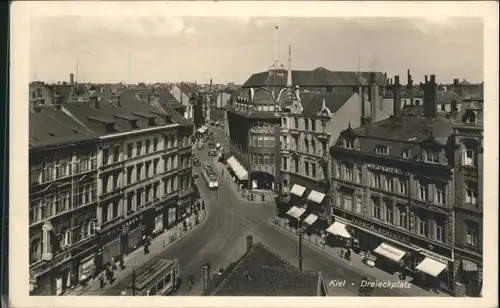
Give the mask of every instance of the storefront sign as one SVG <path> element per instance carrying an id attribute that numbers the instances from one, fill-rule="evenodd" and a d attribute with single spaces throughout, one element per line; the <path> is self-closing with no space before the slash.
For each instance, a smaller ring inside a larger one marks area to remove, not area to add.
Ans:
<path id="1" fill-rule="evenodd" d="M 408 175 L 408 172 L 404 172 L 400 169 L 391 167 L 384 166 L 372 164 L 368 164 L 367 166 L 368 168 L 376 170 L 385 172 L 398 174 L 403 175 Z"/>
<path id="2" fill-rule="evenodd" d="M 385 228 L 380 227 L 368 222 L 359 220 L 358 219 L 354 219 L 350 221 L 352 222 L 351 223 L 357 226 L 370 230 L 394 240 L 400 242 L 408 244 L 410 243 L 410 238 L 397 233 Z"/>
<path id="3" fill-rule="evenodd" d="M 87 279 L 93 275 L 95 271 L 94 256 L 91 256 L 91 257 L 81 262 L 80 266 L 79 267 L 79 281 L 83 281 Z"/>
<path id="4" fill-rule="evenodd" d="M 411 245 L 416 251 L 425 256 L 436 260 L 446 264 L 450 261 L 453 262 L 453 259 L 448 258 L 437 254 L 426 250 L 419 247 L 414 247 L 414 245 Z"/>

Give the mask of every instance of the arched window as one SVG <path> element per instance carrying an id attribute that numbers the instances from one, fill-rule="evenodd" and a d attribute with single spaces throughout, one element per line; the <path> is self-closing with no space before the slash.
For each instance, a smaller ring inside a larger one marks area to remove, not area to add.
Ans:
<path id="1" fill-rule="evenodd" d="M 269 165 L 269 157 L 266 153 L 266 155 L 264 155 L 264 165 Z"/>
<path id="2" fill-rule="evenodd" d="M 311 152 L 312 154 L 316 154 L 316 144 L 315 140 L 311 140 Z"/>
<path id="3" fill-rule="evenodd" d="M 35 262 L 41 259 L 41 257 L 42 243 L 40 239 L 36 238 L 32 240 L 30 244 L 30 264 Z"/>
<path id="4" fill-rule="evenodd" d="M 304 142 L 305 152 L 308 153 L 309 153 L 309 142 L 305 137 Z"/>
<path id="5" fill-rule="evenodd" d="M 472 140 L 466 140 L 468 141 L 463 141 L 461 157 L 461 162 L 462 166 L 477 166 L 477 156 L 478 144 L 476 141 Z"/>

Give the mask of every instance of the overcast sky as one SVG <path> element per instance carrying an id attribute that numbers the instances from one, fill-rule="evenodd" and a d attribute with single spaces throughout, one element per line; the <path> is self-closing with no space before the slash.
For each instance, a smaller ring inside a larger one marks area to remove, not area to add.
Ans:
<path id="1" fill-rule="evenodd" d="M 68 80 L 70 72 L 76 72 L 78 54 L 78 78 L 82 81 L 107 82 L 129 81 L 130 70 L 130 82 L 160 82 L 186 80 L 205 82 L 212 78 L 215 83 L 235 82 L 242 83 L 254 72 L 265 71 L 275 59 L 275 25 L 279 26 L 279 60 L 286 65 L 288 56 L 288 44 L 292 45 L 293 69 L 309 70 L 322 66 L 331 70 L 358 70 L 358 49 L 359 45 L 359 70 L 385 71 L 390 75 L 399 74 L 405 83 L 407 69 L 411 69 L 415 80 L 420 81 L 425 74 L 436 74 L 438 81 L 450 82 L 455 78 L 466 79 L 475 82 L 483 81 L 483 21 L 478 18 L 398 18 L 316 18 L 183 17 L 173 17 L 164 15 L 97 17 L 82 14 L 77 16 L 32 17 L 30 27 L 30 79 L 50 81 Z"/>

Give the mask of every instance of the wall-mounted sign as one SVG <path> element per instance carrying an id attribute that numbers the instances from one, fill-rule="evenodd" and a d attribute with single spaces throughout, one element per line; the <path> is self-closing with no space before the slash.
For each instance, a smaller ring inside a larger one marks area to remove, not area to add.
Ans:
<path id="1" fill-rule="evenodd" d="M 356 219 L 352 219 L 351 223 L 357 226 L 364 228 L 368 230 L 371 230 L 396 241 L 408 244 L 410 243 L 410 237 L 397 233 L 389 229 L 364 221 Z"/>
<path id="2" fill-rule="evenodd" d="M 393 173 L 403 175 L 407 175 L 410 173 L 401 170 L 401 169 L 390 167 L 373 164 L 369 164 L 366 166 L 370 169 L 376 170 L 384 172 Z"/>

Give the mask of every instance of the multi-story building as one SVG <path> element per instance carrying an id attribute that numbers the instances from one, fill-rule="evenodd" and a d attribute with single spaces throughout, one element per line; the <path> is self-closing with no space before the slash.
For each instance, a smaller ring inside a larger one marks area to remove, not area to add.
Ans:
<path id="1" fill-rule="evenodd" d="M 455 154 L 452 122 L 448 119 L 438 118 L 436 104 L 438 91 L 434 76 L 421 85 L 424 91 L 423 116 L 413 113 L 408 114 L 401 110 L 399 87 L 394 88 L 394 115 L 385 120 L 372 123 L 367 121 L 359 128 L 349 127 L 341 133 L 337 143 L 331 149 L 332 164 L 331 197 L 333 205 L 332 210 L 334 223 L 328 230 L 342 237 L 353 238 L 358 251 L 371 251 L 376 257 L 377 266 L 395 269 L 414 277 L 414 283 L 424 283 L 431 287 L 453 293 L 455 289 L 455 270 L 457 259 L 454 254 L 455 239 L 454 190 L 455 177 L 454 170 Z"/>
<path id="2" fill-rule="evenodd" d="M 178 102 L 182 104 L 186 109 L 184 115 L 185 119 L 193 119 L 193 107 L 191 104 L 191 98 L 193 94 L 196 94 L 196 91 L 189 85 L 185 83 L 182 83 L 178 84 L 174 84 L 170 90 L 170 92 Z"/>
<path id="3" fill-rule="evenodd" d="M 95 228 L 97 208 L 97 165 L 96 161 L 97 139 L 92 132 L 73 120 L 62 111 L 33 100 L 30 106 L 29 131 L 30 186 L 29 225 L 30 294 L 39 295 L 59 295 L 68 287 L 76 284 L 93 270 L 89 263 L 93 259 L 97 243 Z"/>
<path id="4" fill-rule="evenodd" d="M 136 97 L 135 92 L 126 91 L 120 95 L 114 95 L 107 97 L 102 93 L 91 93 L 90 101 L 82 103 L 59 103 L 52 106 L 40 107 L 38 103 L 33 109 L 60 114 L 69 124 L 57 118 L 57 122 L 61 127 L 48 132 L 46 127 L 39 125 L 38 130 L 43 137 L 57 135 L 59 131 L 72 132 L 61 153 L 79 153 L 74 149 L 75 141 L 88 135 L 94 140 L 92 151 L 87 155 L 92 167 L 93 174 L 73 173 L 75 180 L 71 182 L 71 188 L 78 192 L 82 190 L 80 199 L 75 195 L 70 205 L 71 211 L 81 207 L 82 201 L 88 210 L 93 206 L 92 215 L 82 223 L 90 230 L 86 234 L 95 235 L 94 248 L 88 248 L 96 252 L 88 256 L 81 268 L 80 280 L 85 280 L 93 273 L 98 272 L 113 258 L 129 253 L 136 247 L 142 244 L 143 236 L 156 234 L 172 226 L 185 217 L 191 209 L 193 194 L 191 167 L 191 143 L 192 125 L 167 105 L 161 110 Z M 82 160 L 78 154 L 72 154 L 72 168 L 76 170 Z M 62 184 L 59 180 L 41 190 L 44 196 L 49 188 L 58 190 Z M 51 278 L 56 275 L 54 262 L 45 264 L 46 269 L 52 273 Z M 42 162 L 46 165 L 58 167 L 61 163 Z M 72 227 L 79 228 L 79 218 L 75 218 Z M 52 227 L 44 222 L 43 227 L 50 231 Z M 55 207 L 61 206 L 59 201 L 55 202 Z M 51 240 L 42 239 L 44 243 Z M 71 128 L 75 126 L 81 130 Z M 57 142 L 58 138 L 51 138 Z"/>
<path id="5" fill-rule="evenodd" d="M 271 66 L 268 72 L 254 74 L 245 83 L 239 96 L 234 98 L 226 113 L 225 130 L 227 143 L 226 147 L 235 159 L 231 159 L 230 167 L 237 171 L 249 189 L 271 189 L 281 193 L 283 183 L 292 184 L 291 179 L 282 177 L 283 164 L 287 164 L 286 171 L 293 170 L 292 161 L 282 160 L 281 129 L 289 140 L 283 143 L 289 143 L 297 136 L 301 151 L 305 150 L 304 133 L 299 137 L 301 131 L 311 131 L 311 127 L 305 128 L 304 119 L 311 123 L 317 121 L 318 134 L 322 133 L 321 119 L 325 119 L 332 127 L 334 137 L 341 129 L 335 129 L 335 122 L 347 115 L 347 120 L 358 121 L 362 112 L 361 103 L 356 99 L 359 86 L 368 86 L 371 77 L 374 87 L 383 82 L 384 75 L 380 73 L 332 72 L 322 68 L 310 71 L 291 71 L 291 52 L 290 50 L 288 71 L 278 60 Z M 313 171 L 308 167 L 309 176 L 305 176 L 306 166 L 299 166 L 297 179 L 310 178 Z M 299 127 L 293 127 L 296 117 Z M 315 140 L 319 149 L 322 142 Z M 325 98 L 325 109 L 323 109 L 323 98 Z M 311 181 L 318 184 L 319 179 Z M 322 91 L 326 94 L 316 94 Z M 285 146 L 284 151 L 290 151 Z M 332 109 L 326 112 L 326 108 Z M 294 112 L 294 116 L 288 115 Z"/>
<path id="6" fill-rule="evenodd" d="M 456 282 L 456 293 L 462 295 L 477 296 L 481 293 L 483 266 L 482 260 L 483 250 L 483 196 L 483 125 L 483 98 L 479 96 L 464 101 L 462 111 L 453 123 L 454 139 L 455 200 L 454 206 L 455 216 L 455 260 L 457 277 Z"/>

